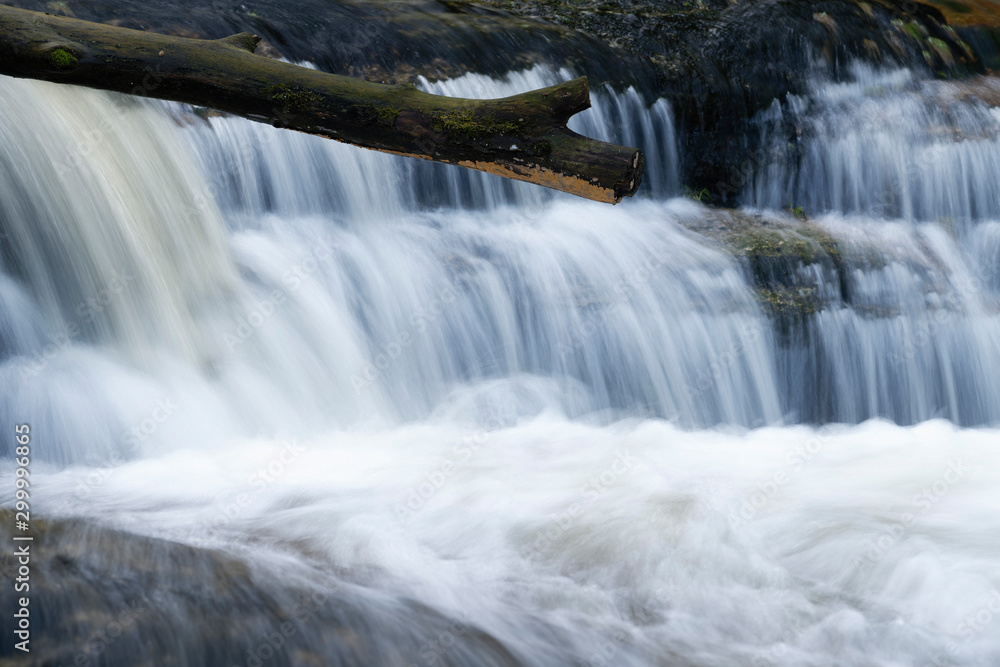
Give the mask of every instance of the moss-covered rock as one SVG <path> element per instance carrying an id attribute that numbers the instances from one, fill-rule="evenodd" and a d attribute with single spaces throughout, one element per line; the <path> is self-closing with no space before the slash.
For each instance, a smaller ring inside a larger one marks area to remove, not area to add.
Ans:
<path id="1" fill-rule="evenodd" d="M 775 316 L 789 316 L 800 317 L 813 314 L 817 309 L 816 288 L 808 288 L 773 290 L 759 287 L 756 292 L 758 300 L 765 309 Z"/>
<path id="2" fill-rule="evenodd" d="M 736 256 L 745 268 L 762 311 L 771 317 L 780 342 L 789 343 L 798 332 L 804 331 L 809 318 L 828 307 L 839 307 L 850 298 L 844 267 L 843 248 L 837 240 L 814 222 L 792 215 L 750 213 L 738 210 L 706 209 L 703 215 L 685 222 L 692 230 L 717 240 L 721 246 Z"/>
<path id="3" fill-rule="evenodd" d="M 744 261 L 750 271 L 760 304 L 772 315 L 781 318 L 796 317 L 801 318 L 812 314 L 826 305 L 816 280 L 817 272 L 802 270 L 811 265 L 819 265 L 820 271 L 833 275 L 839 274 L 839 252 L 835 242 L 817 228 L 804 224 L 799 227 L 779 227 L 747 226 L 737 231 L 726 241 L 735 254 Z"/>

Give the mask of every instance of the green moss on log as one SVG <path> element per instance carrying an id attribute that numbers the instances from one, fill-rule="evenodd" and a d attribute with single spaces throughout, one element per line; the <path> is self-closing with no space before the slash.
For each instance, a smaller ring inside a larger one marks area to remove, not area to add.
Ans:
<path id="1" fill-rule="evenodd" d="M 531 144 L 531 151 L 537 156 L 542 157 L 546 157 L 552 152 L 552 146 L 550 142 L 546 141 L 539 141 Z"/>
<path id="2" fill-rule="evenodd" d="M 488 116 L 480 117 L 471 110 L 460 109 L 433 116 L 431 120 L 431 125 L 434 130 L 445 133 L 451 136 L 475 138 L 498 135 L 515 135 L 525 130 L 525 123 L 516 121 L 498 119 L 494 116 Z"/>
<path id="3" fill-rule="evenodd" d="M 78 59 L 68 50 L 62 48 L 58 48 L 49 53 L 49 59 L 52 65 L 57 69 L 71 69 L 77 65 Z"/>
<path id="4" fill-rule="evenodd" d="M 388 127 L 392 127 L 401 112 L 400 110 L 389 106 L 378 106 L 373 109 L 374 118 L 377 123 Z"/>
<path id="5" fill-rule="evenodd" d="M 322 97 L 316 93 L 297 87 L 293 87 L 286 84 L 280 84 L 267 87 L 263 91 L 264 95 L 289 112 L 303 112 L 322 101 Z"/>
<path id="6" fill-rule="evenodd" d="M 360 123 L 367 126 L 378 126 L 390 128 L 394 127 L 396 119 L 401 115 L 401 110 L 391 105 L 384 105 L 362 106 L 353 106 L 349 111 L 346 107 L 341 109 L 341 113 L 345 114 L 349 113 L 355 115 Z"/>

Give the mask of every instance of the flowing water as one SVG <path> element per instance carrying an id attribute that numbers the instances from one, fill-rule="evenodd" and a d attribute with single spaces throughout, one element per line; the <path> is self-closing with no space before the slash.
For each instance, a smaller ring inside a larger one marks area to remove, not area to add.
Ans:
<path id="1" fill-rule="evenodd" d="M 288 646 L 262 653 L 254 626 L 227 643 L 210 642 L 166 604 L 121 648 L 139 665 L 150 646 L 166 646 L 177 664 L 361 664 L 344 648 L 361 637 L 387 648 L 367 665 L 712 665 L 994 665 L 1000 663 L 1000 492 L 1000 376 L 1000 182 L 999 115 L 983 104 L 957 101 L 943 110 L 914 73 L 858 70 L 855 83 L 824 83 L 759 117 L 766 153 L 746 187 L 746 203 L 789 225 L 788 205 L 803 205 L 844 250 L 836 266 L 809 263 L 797 269 L 827 298 L 825 308 L 784 331 L 761 309 L 750 272 L 721 242 L 694 230 L 710 211 L 678 194 L 676 137 L 668 102 L 605 89 L 571 126 L 588 135 L 644 148 L 648 160 L 645 196 L 610 208 L 477 173 L 370 152 L 233 118 L 198 116 L 182 108 L 33 82 L 0 80 L 0 367 L 4 460 L 11 461 L 14 422 L 32 424 L 34 512 L 49 519 L 78 519 L 148 537 L 228 554 L 255 572 L 242 604 L 264 610 L 292 582 L 355 608 L 347 636 L 304 622 Z M 550 84 L 572 75 L 538 68 L 499 81 L 472 75 L 422 87 L 443 94 L 491 98 Z M 179 594 L 195 596 L 207 585 L 192 561 Z M 802 129 L 797 146 L 775 136 L 788 122 Z M 115 586 L 78 573 L 82 586 Z M 0 496 L 13 506 L 12 484 Z"/>

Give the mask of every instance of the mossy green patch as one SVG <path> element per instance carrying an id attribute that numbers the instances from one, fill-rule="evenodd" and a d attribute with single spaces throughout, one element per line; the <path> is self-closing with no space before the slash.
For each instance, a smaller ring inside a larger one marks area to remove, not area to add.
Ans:
<path id="1" fill-rule="evenodd" d="M 746 258 L 757 282 L 761 285 L 771 285 L 775 277 L 786 274 L 799 264 L 806 265 L 829 262 L 836 266 L 841 263 L 840 250 L 837 242 L 824 231 L 812 225 L 807 224 L 795 229 L 764 229 L 757 227 L 744 229 L 726 240 L 737 256 Z"/>
<path id="2" fill-rule="evenodd" d="M 530 147 L 533 154 L 540 157 L 546 157 L 550 155 L 552 150 L 552 146 L 550 142 L 545 140 L 532 143 Z"/>
<path id="3" fill-rule="evenodd" d="M 931 48 L 935 51 L 938 56 L 946 65 L 950 66 L 954 64 L 954 57 L 949 46 L 945 41 L 938 38 L 930 37 L 927 41 Z"/>
<path id="4" fill-rule="evenodd" d="M 459 109 L 431 117 L 431 125 L 434 130 L 456 136 L 475 138 L 497 135 L 515 135 L 521 132 L 525 127 L 524 122 L 498 119 L 493 116 L 477 116 L 472 110 L 464 109 Z"/>
<path id="5" fill-rule="evenodd" d="M 385 105 L 365 106 L 359 106 L 353 107 L 352 111 L 357 117 L 360 123 L 367 125 L 380 125 L 386 127 L 393 127 L 397 118 L 401 113 L 400 109 Z M 347 109 L 342 109 L 342 113 L 348 113 Z"/>
<path id="6" fill-rule="evenodd" d="M 378 106 L 373 111 L 374 120 L 380 125 L 391 127 L 393 126 L 401 111 L 398 109 L 386 106 Z"/>
<path id="7" fill-rule="evenodd" d="M 816 288 L 809 288 L 787 289 L 773 290 L 759 287 L 756 291 L 756 297 L 759 303 L 774 315 L 811 315 L 817 311 Z"/>
<path id="8" fill-rule="evenodd" d="M 696 201 L 707 204 L 712 202 L 712 196 L 707 188 L 702 188 L 699 190 L 695 190 L 685 184 L 682 188 L 682 195 Z"/>
<path id="9" fill-rule="evenodd" d="M 805 263 L 815 262 L 818 249 L 818 244 L 809 239 L 790 232 L 762 229 L 745 230 L 733 236 L 730 242 L 736 254 L 748 256 L 774 258 L 790 256 L 798 257 Z"/>
<path id="10" fill-rule="evenodd" d="M 765 313 L 774 318 L 779 340 L 787 342 L 794 329 L 808 317 L 837 301 L 836 287 L 839 282 L 841 300 L 849 288 L 843 277 L 845 273 L 843 254 L 847 249 L 824 229 L 809 221 L 793 221 L 784 216 L 765 217 L 742 211 L 719 211 L 706 214 L 693 229 L 717 239 L 733 253 L 747 272 L 756 299 Z"/>
<path id="11" fill-rule="evenodd" d="M 55 68 L 64 70 L 74 68 L 79 60 L 68 50 L 62 48 L 58 48 L 49 53 L 49 61 Z"/>
<path id="12" fill-rule="evenodd" d="M 916 21 L 912 21 L 905 24 L 903 28 L 907 35 L 916 41 L 920 42 L 928 33 L 925 27 Z"/>
<path id="13" fill-rule="evenodd" d="M 262 91 L 264 95 L 283 108 L 286 112 L 299 112 L 307 110 L 311 106 L 321 101 L 322 97 L 316 93 L 302 89 L 298 87 L 294 88 L 286 84 L 270 86 Z"/>
<path id="14" fill-rule="evenodd" d="M 810 224 L 802 226 L 798 231 L 798 233 L 810 239 L 818 245 L 821 250 L 835 261 L 840 260 L 841 251 L 838 242 L 829 234 L 819 227 Z"/>

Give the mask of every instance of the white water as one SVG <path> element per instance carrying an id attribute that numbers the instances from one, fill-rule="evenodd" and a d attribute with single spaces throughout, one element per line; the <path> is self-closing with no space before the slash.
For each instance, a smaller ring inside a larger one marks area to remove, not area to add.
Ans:
<path id="1" fill-rule="evenodd" d="M 751 183 L 749 200 L 759 205 L 777 208 L 800 206 L 813 213 L 832 211 L 946 223 L 963 230 L 971 221 L 998 219 L 1000 210 L 1000 111 L 961 92 L 957 84 L 922 80 L 909 70 L 873 71 L 869 66 L 857 65 L 851 82 L 835 83 L 817 80 L 807 97 L 789 96 L 758 116 L 764 150 Z M 778 127 L 793 127 L 798 140 L 790 143 Z M 995 86 L 991 81 L 979 85 Z"/>
<path id="2" fill-rule="evenodd" d="M 758 117 L 763 150 L 745 194 L 748 204 L 775 209 L 800 206 L 846 247 L 845 294 L 832 274 L 805 278 L 823 293 L 833 294 L 833 304 L 810 322 L 781 362 L 789 396 L 813 396 L 804 402 L 786 401 L 789 410 L 808 420 L 857 422 L 880 415 L 907 424 L 938 416 L 968 425 L 997 424 L 1000 380 L 994 371 L 1000 358 L 1000 235 L 1000 116 L 998 110 L 962 93 L 958 84 L 922 81 L 908 70 L 876 71 L 858 65 L 851 83 L 815 82 L 809 95 L 777 102 Z M 788 132 L 800 138 L 789 143 Z"/>
<path id="3" fill-rule="evenodd" d="M 782 343 L 757 305 L 746 273 L 730 254 L 680 223 L 705 214 L 694 202 L 647 199 L 609 208 L 438 165 L 408 161 L 225 117 L 205 122 L 175 110 L 41 84 L 3 80 L 0 167 L 3 281 L 0 285 L 0 414 L 5 424 L 30 422 L 35 435 L 35 512 L 46 517 L 79 517 L 191 544 L 224 548 L 263 565 L 289 562 L 342 576 L 394 600 L 414 600 L 492 634 L 525 664 L 814 665 L 996 664 L 1000 657 L 1000 620 L 989 606 L 999 593 L 997 430 L 951 425 L 1000 422 L 996 309 L 998 226 L 980 219 L 957 241 L 941 225 L 830 216 L 819 224 L 858 251 L 847 254 L 853 297 L 818 314 L 802 338 Z M 676 154 L 667 104 L 646 113 L 637 94 L 604 91 L 579 129 L 595 136 L 624 121 L 641 133 L 607 137 L 644 146 L 655 191 L 675 192 Z M 435 91 L 472 96 L 511 94 L 569 76 L 536 70 L 499 83 L 476 77 L 434 85 Z M 818 417 L 849 423 L 884 414 L 897 420 L 817 428 L 793 423 Z M 478 664 L 454 649 L 433 655 L 446 664 Z M 431 664 L 429 655 L 417 650 L 398 664 Z"/>

